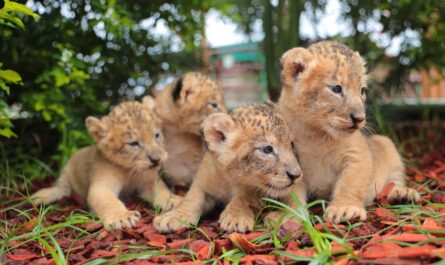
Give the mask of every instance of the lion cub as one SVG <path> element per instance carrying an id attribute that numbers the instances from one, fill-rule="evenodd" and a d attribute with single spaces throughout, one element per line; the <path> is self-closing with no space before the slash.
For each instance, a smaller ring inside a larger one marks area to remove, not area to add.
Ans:
<path id="1" fill-rule="evenodd" d="M 187 225 L 196 223 L 201 215 L 211 210 L 218 202 L 226 205 L 219 219 L 220 226 L 223 230 L 245 232 L 253 229 L 255 213 L 254 209 L 259 210 L 263 204 L 261 198 L 265 196 L 280 199 L 288 203 L 291 199 L 289 194 L 292 189 L 298 189 L 299 185 L 295 180 L 300 177 L 301 173 L 300 167 L 294 151 L 290 130 L 283 117 L 266 105 L 251 105 L 236 109 L 230 115 L 221 113 L 211 114 L 203 123 L 202 127 L 207 149 L 194 181 L 189 191 L 180 205 L 176 208 L 155 218 L 153 224 L 156 229 L 161 232 L 169 232 L 177 230 Z"/>
<path id="2" fill-rule="evenodd" d="M 165 87 L 163 91 L 156 97 L 156 112 L 162 121 L 163 133 L 166 140 L 166 149 L 169 156 L 163 167 L 166 174 L 165 179 L 172 184 L 190 185 L 194 177 L 205 152 L 199 130 L 204 119 L 209 115 L 215 112 L 226 112 L 222 92 L 214 81 L 207 76 L 196 72 L 191 72 L 184 75 Z"/>
<path id="3" fill-rule="evenodd" d="M 179 200 L 176 196 L 171 194 L 163 182 L 158 179 L 158 172 L 162 163 L 167 159 L 167 154 L 164 148 L 160 122 L 154 114 L 155 101 L 150 97 L 145 97 L 142 102 L 124 102 L 115 107 L 110 114 L 100 119 L 91 116 L 86 119 L 86 127 L 96 144 L 81 149 L 72 156 L 64 168 L 60 177 L 53 187 L 43 189 L 32 195 L 34 204 L 48 204 L 56 201 L 69 194 L 73 190 L 87 200 L 88 204 L 91 208 L 104 223 L 105 227 L 109 229 L 117 229 L 133 226 L 140 217 L 140 213 L 136 211 L 129 211 L 119 199 L 118 196 L 136 192 L 149 201 L 166 209 L 173 207 Z"/>
<path id="4" fill-rule="evenodd" d="M 304 182 L 308 191 L 320 198 L 332 199 L 324 217 L 329 221 L 337 223 L 358 217 L 362 220 L 366 219 L 365 205 L 373 200 L 388 182 L 393 182 L 395 187 L 389 195 L 389 201 L 398 201 L 402 200 L 419 201 L 419 194 L 414 190 L 406 187 L 405 182 L 404 165 L 392 141 L 386 137 L 377 135 L 369 136 L 363 133 L 361 129 L 365 126 L 366 70 L 364 61 L 358 53 L 337 42 L 318 42 L 307 49 L 295 48 L 286 52 L 281 59 L 283 67 L 282 73 L 283 89 L 278 105 L 281 113 L 289 123 L 296 138 L 302 169 L 305 175 Z"/>

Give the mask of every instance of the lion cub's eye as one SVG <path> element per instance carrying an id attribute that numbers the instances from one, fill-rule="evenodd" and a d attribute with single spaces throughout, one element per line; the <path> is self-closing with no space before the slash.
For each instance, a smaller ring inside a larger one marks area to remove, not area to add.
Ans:
<path id="1" fill-rule="evenodd" d="M 342 86 L 338 85 L 334 85 L 336 86 L 332 86 L 330 87 L 333 92 L 339 94 L 343 93 L 342 92 Z"/>
<path id="2" fill-rule="evenodd" d="M 155 139 L 158 140 L 160 139 L 161 135 L 159 132 L 157 133 L 155 133 Z"/>
<path id="3" fill-rule="evenodd" d="M 262 148 L 261 151 L 266 154 L 270 154 L 273 153 L 274 150 L 272 146 L 266 146 Z"/>
<path id="4" fill-rule="evenodd" d="M 295 148 L 295 144 L 292 140 L 291 145 L 292 150 L 293 150 L 297 149 Z"/>
<path id="5" fill-rule="evenodd" d="M 209 105 L 210 106 L 214 109 L 218 109 L 218 104 L 214 102 L 210 102 Z"/>
<path id="6" fill-rule="evenodd" d="M 130 142 L 128 145 L 132 147 L 140 147 L 140 143 L 137 141 L 132 141 L 134 142 Z"/>
<path id="7" fill-rule="evenodd" d="M 362 87 L 361 90 L 361 95 L 364 96 L 366 95 L 367 89 L 366 87 Z"/>

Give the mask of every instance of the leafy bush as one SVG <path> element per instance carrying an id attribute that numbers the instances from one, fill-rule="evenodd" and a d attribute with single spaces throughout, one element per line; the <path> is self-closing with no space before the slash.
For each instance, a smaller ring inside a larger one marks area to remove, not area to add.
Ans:
<path id="1" fill-rule="evenodd" d="M 156 83 L 167 75 L 174 74 L 180 69 L 192 69 L 198 67 L 200 62 L 197 45 L 186 45 L 179 39 L 172 40 L 172 36 L 154 36 L 152 31 L 154 26 L 161 21 L 179 25 L 176 10 L 167 8 L 168 2 L 156 1 L 133 1 L 129 4 L 125 1 L 103 1 L 47 0 L 43 2 L 30 1 L 29 6 L 42 17 L 40 22 L 28 24 L 25 17 L 23 21 L 29 26 L 26 32 L 10 29 L 4 30 L 0 36 L 0 57 L 9 65 L 13 66 L 23 77 L 23 90 L 16 85 L 10 86 L 15 92 L 5 98 L 5 102 L 16 107 L 21 119 L 14 120 L 18 137 L 17 141 L 6 141 L 5 148 L 22 148 L 26 152 L 31 152 L 47 162 L 56 162 L 60 167 L 78 147 L 92 143 L 84 127 L 84 118 L 89 115 L 103 115 L 109 107 L 123 100 L 139 97 L 150 93 Z M 193 36 L 196 30 L 194 24 L 188 24 L 186 35 Z M 190 14 L 189 10 L 180 12 Z"/>
<path id="2" fill-rule="evenodd" d="M 19 3 L 14 2 L 7 0 L 0 0 L 0 25 L 4 26 L 13 27 L 18 27 L 24 29 L 24 24 L 18 15 L 20 13 L 25 14 L 31 16 L 35 19 L 39 19 L 39 16 L 33 12 L 27 7 Z M 12 70 L 8 69 L 2 69 L 4 64 L 0 62 L 0 96 L 5 95 L 3 94 L 10 95 L 10 89 L 9 84 L 22 85 L 22 79 L 20 75 L 16 72 Z M 16 136 L 12 130 L 13 124 L 12 126 L 10 114 L 8 112 L 8 105 L 4 99 L 0 98 L 0 136 L 8 137 Z"/>

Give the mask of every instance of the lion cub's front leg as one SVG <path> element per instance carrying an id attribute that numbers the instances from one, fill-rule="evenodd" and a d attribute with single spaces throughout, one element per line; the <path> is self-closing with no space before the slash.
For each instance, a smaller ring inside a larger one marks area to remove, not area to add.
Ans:
<path id="1" fill-rule="evenodd" d="M 114 183 L 108 179 L 107 183 L 103 180 L 96 180 L 92 182 L 88 192 L 87 202 L 91 208 L 103 222 L 106 229 L 119 229 L 134 226 L 141 216 L 138 211 L 132 211 L 128 210 L 118 197 L 121 187 L 118 183 Z"/>
<path id="2" fill-rule="evenodd" d="M 255 221 L 255 215 L 251 207 L 252 199 L 247 197 L 252 195 L 250 194 L 245 194 L 248 192 L 240 192 L 235 193 L 235 194 L 227 205 L 224 210 L 221 214 L 219 220 L 219 224 L 222 229 L 228 232 L 239 232 L 244 233 L 253 230 L 254 225 Z"/>
<path id="3" fill-rule="evenodd" d="M 162 179 L 159 176 L 156 180 L 146 183 L 142 185 L 144 187 L 140 191 L 140 196 L 145 200 L 153 204 L 154 206 L 159 207 L 164 211 L 167 211 L 178 206 L 184 197 L 173 194 Z"/>
<path id="4" fill-rule="evenodd" d="M 155 187 L 155 194 L 154 205 L 161 207 L 162 211 L 167 211 L 178 206 L 182 201 L 183 197 L 173 194 L 171 191 L 162 180 L 160 180 L 156 182 Z"/>
<path id="5" fill-rule="evenodd" d="M 326 208 L 325 219 L 330 222 L 336 223 L 344 222 L 357 217 L 361 220 L 366 220 L 367 214 L 365 207 L 365 203 L 369 186 L 372 170 L 370 161 L 362 157 L 362 160 L 349 163 L 343 170 L 335 185 L 330 205 Z"/>
<path id="6" fill-rule="evenodd" d="M 160 215 L 155 218 L 153 222 L 153 226 L 160 232 L 172 232 L 196 223 L 201 215 L 203 213 L 214 206 L 214 199 L 208 197 L 202 189 L 196 183 L 193 186 L 193 183 L 189 191 L 179 206 L 170 211 Z"/>

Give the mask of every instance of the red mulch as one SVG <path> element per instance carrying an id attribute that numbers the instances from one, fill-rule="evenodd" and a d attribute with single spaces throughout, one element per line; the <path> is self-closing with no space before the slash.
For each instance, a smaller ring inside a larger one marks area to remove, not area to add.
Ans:
<path id="1" fill-rule="evenodd" d="M 268 230 L 258 231 L 243 235 L 238 233 L 226 234 L 219 230 L 215 217 L 205 218 L 200 222 L 199 229 L 191 232 L 185 229 L 172 234 L 163 235 L 156 232 L 152 225 L 154 213 L 150 206 L 141 200 L 127 202 L 127 207 L 141 212 L 142 216 L 136 227 L 119 231 L 106 231 L 100 223 L 92 222 L 75 226 L 88 232 L 83 233 L 71 228 L 59 228 L 54 234 L 61 248 L 68 259 L 68 264 L 82 264 L 100 258 L 117 260 L 125 254 L 146 252 L 154 250 L 165 251 L 160 255 L 149 256 L 145 259 L 136 259 L 118 262 L 122 264 L 155 264 L 164 263 L 187 264 L 203 264 L 204 260 L 217 258 L 226 250 L 239 248 L 247 254 L 240 259 L 240 264 L 282 264 L 291 260 L 283 256 L 270 253 L 276 249 Z M 339 230 L 346 234 L 349 246 L 354 250 L 359 260 L 352 260 L 346 255 L 342 246 L 334 242 L 331 247 L 332 254 L 331 261 L 336 264 L 425 264 L 437 261 L 445 258 L 445 240 L 436 240 L 445 237 L 445 151 L 442 144 L 437 150 L 424 155 L 418 167 L 407 169 L 410 180 L 425 184 L 419 187 L 410 181 L 410 186 L 417 187 L 422 194 L 422 209 L 426 211 L 410 221 L 404 222 L 401 218 L 408 218 L 410 213 L 402 215 L 378 206 L 387 204 L 386 197 L 392 187 L 388 186 L 379 197 L 378 202 L 369 208 L 368 220 L 360 225 L 352 228 L 347 225 L 339 225 L 335 227 L 330 224 L 318 224 L 314 227 L 322 232 L 327 227 L 332 233 L 340 236 Z M 55 264 L 46 248 L 36 240 L 28 241 L 28 237 L 15 241 L 9 241 L 7 245 L 9 249 L 3 256 L 3 262 L 10 264 Z M 301 230 L 301 225 L 288 221 L 279 227 L 277 237 L 288 239 L 279 250 L 301 257 L 312 257 L 316 252 L 308 235 Z M 79 208 L 87 210 L 85 204 L 76 195 L 56 205 L 61 209 L 52 211 L 46 215 L 43 221 L 46 227 L 65 221 L 67 216 L 74 212 L 79 213 Z M 5 210 L 6 205 L 2 205 L 3 209 L 0 213 L 0 218 L 8 220 L 9 224 L 25 224 L 15 235 L 24 234 L 32 231 L 38 215 L 30 221 L 14 210 Z M 250 240 L 267 234 L 267 243 L 254 243 Z M 220 259 L 217 264 L 230 264 L 229 259 Z M 38 209 L 31 209 L 29 214 L 38 214 Z M 320 208 L 311 210 L 314 214 L 320 214 Z M 436 213 L 435 218 L 431 217 L 430 212 Z M 144 246 L 145 248 L 135 248 L 131 246 Z M 21 206 L 22 211 L 30 206 Z M 179 249 L 189 249 L 189 253 Z M 21 198 L 17 196 L 15 204 Z M 0 252 L 0 265 L 2 261 Z M 41 186 L 42 182 L 35 185 Z"/>

